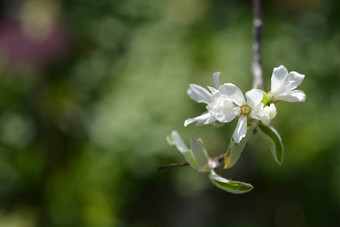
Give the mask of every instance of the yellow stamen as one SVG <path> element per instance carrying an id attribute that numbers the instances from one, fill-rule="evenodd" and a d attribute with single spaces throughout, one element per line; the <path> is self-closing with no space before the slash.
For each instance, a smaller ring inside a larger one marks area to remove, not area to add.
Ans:
<path id="1" fill-rule="evenodd" d="M 241 106 L 240 109 L 241 114 L 245 115 L 249 115 L 250 114 L 252 110 L 250 106 L 245 104 L 246 105 Z"/>

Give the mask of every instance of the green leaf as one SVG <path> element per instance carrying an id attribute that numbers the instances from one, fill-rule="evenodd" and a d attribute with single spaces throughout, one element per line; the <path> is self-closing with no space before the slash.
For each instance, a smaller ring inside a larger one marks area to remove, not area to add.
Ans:
<path id="1" fill-rule="evenodd" d="M 237 143 L 232 139 L 234 138 L 231 139 L 225 158 L 225 167 L 223 168 L 230 168 L 235 165 L 239 158 L 249 139 L 253 133 L 255 127 L 252 123 L 252 125 L 248 126 L 246 136 L 238 143 Z"/>
<path id="2" fill-rule="evenodd" d="M 185 144 L 180 136 L 177 131 L 173 131 L 172 130 L 171 135 L 167 136 L 167 140 L 169 144 L 169 145 L 173 146 L 177 146 L 175 147 L 182 153 L 184 153 L 188 151 L 189 149 Z"/>
<path id="3" fill-rule="evenodd" d="M 254 187 L 250 184 L 238 181 L 232 181 L 222 177 L 218 175 L 213 171 L 212 170 L 209 176 L 209 177 L 213 184 L 217 187 L 228 192 L 236 194 L 240 194 L 248 192 L 252 190 L 253 188 Z"/>
<path id="4" fill-rule="evenodd" d="M 192 138 L 191 141 L 191 149 L 193 157 L 200 169 L 200 171 L 210 171 L 211 169 L 209 166 L 209 158 L 207 152 L 203 146 L 203 144 L 201 140 L 200 139 Z"/>
<path id="5" fill-rule="evenodd" d="M 259 125 L 258 128 L 259 133 L 265 140 L 265 141 L 269 146 L 271 152 L 276 162 L 280 165 L 283 163 L 284 151 L 283 143 L 279 134 L 272 126 Z"/>
<path id="6" fill-rule="evenodd" d="M 211 167 L 209 165 L 209 158 L 207 153 L 202 144 L 202 141 L 198 139 L 192 138 L 191 141 L 191 149 L 188 148 L 185 144 L 180 136 L 177 131 L 172 131 L 171 135 L 167 137 L 167 141 L 168 141 L 170 145 L 174 145 L 180 152 L 183 156 L 186 162 L 187 162 L 194 168 L 200 171 L 204 172 L 211 171 Z"/>
<path id="7" fill-rule="evenodd" d="M 174 145 L 171 135 L 167 135 L 169 136 L 166 136 L 166 140 L 170 146 L 173 146 Z"/>
<path id="8" fill-rule="evenodd" d="M 263 97 L 262 102 L 264 105 L 265 106 L 269 105 L 269 99 L 266 93 L 264 91 L 263 93 Z"/>

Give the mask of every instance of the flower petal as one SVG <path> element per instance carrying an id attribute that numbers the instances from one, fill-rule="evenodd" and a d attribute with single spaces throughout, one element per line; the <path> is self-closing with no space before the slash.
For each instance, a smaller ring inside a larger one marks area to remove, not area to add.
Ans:
<path id="1" fill-rule="evenodd" d="M 299 90 L 294 90 L 285 95 L 280 95 L 275 98 L 276 100 L 280 100 L 290 102 L 304 102 L 306 99 L 306 95 L 303 91 Z"/>
<path id="2" fill-rule="evenodd" d="M 235 108 L 231 101 L 227 100 L 224 100 L 224 104 L 221 108 L 216 111 L 215 116 L 217 120 L 224 123 L 232 121 L 235 117 L 239 115 L 240 114 L 236 112 L 234 108 Z"/>
<path id="3" fill-rule="evenodd" d="M 239 106 L 246 104 L 246 102 L 244 96 L 242 92 L 238 87 L 231 83 L 225 83 L 219 87 L 220 92 L 224 95 L 229 99 Z"/>
<path id="4" fill-rule="evenodd" d="M 199 116 L 194 118 L 190 118 L 186 120 L 185 119 L 184 125 L 185 127 L 190 124 L 197 121 L 200 122 L 204 122 L 208 120 L 210 116 L 210 113 L 207 113 L 203 114 Z"/>
<path id="5" fill-rule="evenodd" d="M 204 88 L 198 85 L 194 84 L 190 84 L 189 86 L 189 90 L 188 88 L 187 93 L 190 97 L 190 98 L 199 103 L 204 103 L 209 104 L 211 101 L 211 94 Z"/>
<path id="6" fill-rule="evenodd" d="M 294 71 L 293 71 L 289 73 L 287 77 L 287 85 L 285 87 L 285 91 L 291 91 L 299 86 L 302 82 L 305 77 L 305 75 L 298 73 Z"/>
<path id="7" fill-rule="evenodd" d="M 277 114 L 277 111 L 276 107 L 272 102 L 269 107 L 270 111 L 270 115 L 269 113 L 271 119 L 274 119 L 275 118 Z"/>
<path id="8" fill-rule="evenodd" d="M 264 109 L 262 105 L 262 107 L 257 113 L 256 119 L 261 120 L 263 124 L 268 125 L 270 124 L 271 120 L 275 118 L 277 114 L 277 110 L 274 104 L 272 103 L 271 102 L 270 106 L 265 106 Z M 251 117 L 255 118 L 252 116 L 251 116 Z"/>
<path id="9" fill-rule="evenodd" d="M 219 77 L 221 73 L 222 72 L 217 72 L 213 73 L 213 79 L 215 88 L 218 89 L 220 85 L 220 81 Z"/>
<path id="10" fill-rule="evenodd" d="M 282 64 L 281 66 L 274 68 L 271 79 L 271 91 L 274 92 L 275 92 L 280 89 L 280 88 L 284 83 L 288 73 L 288 71 Z"/>
<path id="11" fill-rule="evenodd" d="M 215 115 L 210 114 L 209 118 L 204 122 L 204 125 L 207 125 L 213 123 L 217 120 Z M 198 124 L 201 124 L 201 121 L 198 121 Z"/>
<path id="12" fill-rule="evenodd" d="M 269 115 L 270 113 L 266 111 L 265 111 L 263 103 L 259 103 L 259 104 L 255 106 L 255 107 L 252 111 L 249 116 L 254 119 L 261 120 L 266 120 L 270 119 L 270 115 Z"/>
<path id="13" fill-rule="evenodd" d="M 245 95 L 247 99 L 247 104 L 253 109 L 262 101 L 263 97 L 263 91 L 259 89 L 253 89 L 249 91 L 248 90 Z"/>
<path id="14" fill-rule="evenodd" d="M 247 116 L 241 115 L 238 121 L 238 123 L 235 129 L 233 134 L 233 138 L 236 143 L 238 143 L 245 137 L 247 130 Z"/>

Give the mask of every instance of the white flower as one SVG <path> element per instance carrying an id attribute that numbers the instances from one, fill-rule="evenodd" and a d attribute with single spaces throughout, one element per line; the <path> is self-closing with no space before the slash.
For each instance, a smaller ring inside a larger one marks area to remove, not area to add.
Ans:
<path id="1" fill-rule="evenodd" d="M 211 93 L 206 89 L 198 85 L 194 84 L 190 84 L 187 93 L 190 97 L 190 98 L 199 103 L 203 103 L 207 104 L 207 108 L 208 112 L 194 118 L 190 118 L 185 121 L 184 124 L 185 127 L 191 123 L 196 122 L 199 124 L 205 124 L 205 125 L 213 123 L 217 120 L 216 115 L 221 116 L 221 111 L 225 108 L 233 107 L 233 103 L 229 100 L 225 98 L 220 94 L 219 90 L 219 78 L 220 72 L 213 73 L 213 78 L 216 89 L 209 86 Z"/>
<path id="2" fill-rule="evenodd" d="M 254 88 L 246 93 L 247 102 L 241 90 L 233 84 L 227 83 L 220 86 L 219 83 L 219 73 L 214 73 L 213 76 L 215 88 L 209 87 L 211 93 L 207 90 L 199 85 L 191 84 L 187 93 L 194 101 L 207 104 L 206 108 L 208 112 L 194 118 L 190 118 L 185 121 L 184 126 L 186 126 L 194 122 L 198 122 L 198 124 L 209 124 L 218 121 L 224 123 L 230 122 L 235 118 L 239 116 L 238 124 L 233 134 L 233 138 L 235 142 L 239 143 L 243 137 L 245 137 L 247 130 L 247 121 L 248 117 L 259 120 L 270 120 L 269 112 L 263 111 L 263 103 L 261 102 L 263 97 L 263 91 Z"/>
<path id="3" fill-rule="evenodd" d="M 242 92 L 238 87 L 231 83 L 227 83 L 220 86 L 219 90 L 222 95 L 234 103 L 237 106 L 228 109 L 226 108 L 223 110 L 224 118 L 219 118 L 217 114 L 216 117 L 220 122 L 228 122 L 232 120 L 237 116 L 240 116 L 235 130 L 233 134 L 233 138 L 236 143 L 239 143 L 246 134 L 247 130 L 247 121 L 248 117 L 253 119 L 262 120 L 268 120 L 270 119 L 269 115 L 263 112 L 263 103 L 261 102 L 263 97 L 263 91 L 259 89 L 253 89 L 245 93 L 246 100 Z"/>
<path id="4" fill-rule="evenodd" d="M 274 68 L 271 80 L 271 90 L 268 94 L 269 99 L 272 101 L 276 101 L 281 100 L 289 102 L 304 102 L 306 98 L 306 96 L 304 92 L 300 90 L 293 90 L 296 88 L 301 84 L 305 76 L 306 75 L 303 75 L 293 71 L 288 73 L 288 71 L 282 64 L 280 67 Z"/>
<path id="5" fill-rule="evenodd" d="M 277 114 L 277 110 L 274 104 L 272 103 L 271 102 L 270 106 L 265 106 L 263 110 L 261 112 L 262 115 L 268 115 L 269 117 L 269 119 L 267 120 L 261 120 L 261 121 L 263 124 L 268 126 L 270 124 L 271 120 L 275 118 Z"/>

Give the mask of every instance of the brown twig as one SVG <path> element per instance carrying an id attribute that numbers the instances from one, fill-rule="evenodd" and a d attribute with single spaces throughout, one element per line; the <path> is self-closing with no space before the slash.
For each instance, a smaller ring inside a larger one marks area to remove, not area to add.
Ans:
<path id="1" fill-rule="evenodd" d="M 189 166 L 189 163 L 185 162 L 181 163 L 176 163 L 170 164 L 160 165 L 158 168 L 158 170 L 160 170 L 173 167 L 185 166 Z"/>
<path id="2" fill-rule="evenodd" d="M 252 71 L 254 79 L 253 82 L 253 88 L 259 88 L 263 89 L 264 87 L 263 72 L 261 60 L 261 43 L 263 31 L 263 22 L 261 6 L 261 0 L 253 0 L 253 23 L 254 35 L 253 52 L 253 56 Z"/>

